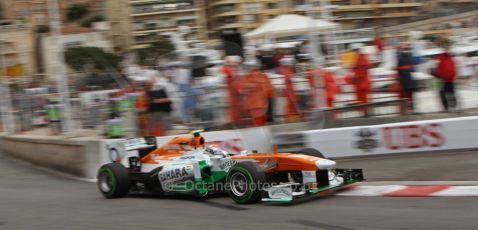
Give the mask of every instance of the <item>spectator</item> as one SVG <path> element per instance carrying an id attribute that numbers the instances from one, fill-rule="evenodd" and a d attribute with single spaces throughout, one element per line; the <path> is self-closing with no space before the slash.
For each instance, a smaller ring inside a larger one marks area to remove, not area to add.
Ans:
<path id="1" fill-rule="evenodd" d="M 311 71 L 313 70 L 308 71 L 309 80 L 309 84 L 311 87 L 312 94 L 311 92 L 312 97 L 310 101 L 312 108 L 316 105 L 316 99 L 318 95 L 317 90 L 316 80 L 315 80 L 317 75 L 320 75 L 323 80 L 324 84 L 326 103 L 325 107 L 333 108 L 334 106 L 335 96 L 341 91 L 339 86 L 336 83 L 334 76 L 330 71 L 323 69 L 322 70 L 318 69 L 314 71 Z"/>
<path id="2" fill-rule="evenodd" d="M 257 59 L 261 62 L 261 68 L 259 69 L 253 68 L 252 71 L 259 72 L 261 73 L 261 76 L 266 76 L 262 78 L 264 82 L 265 85 L 266 83 L 266 88 L 268 88 L 268 97 L 267 118 L 267 122 L 271 123 L 274 122 L 274 116 L 273 112 L 275 103 L 274 98 L 274 89 L 270 80 L 266 73 L 263 73 L 273 70 L 274 66 L 273 62 L 272 57 L 269 52 L 260 52 L 256 55 Z"/>
<path id="3" fill-rule="evenodd" d="M 280 66 L 281 65 L 281 61 L 284 57 L 285 59 L 285 53 L 283 49 L 281 48 L 277 48 L 275 51 L 274 56 L 273 54 L 273 59 L 274 67 L 276 68 Z"/>
<path id="4" fill-rule="evenodd" d="M 208 82 L 208 79 L 202 79 L 202 81 L 199 81 L 195 88 L 198 94 L 197 99 L 198 102 L 197 107 L 197 116 L 202 123 L 205 130 L 209 130 L 212 128 L 214 128 L 217 116 L 216 108 L 220 105 L 220 97 L 217 92 L 217 85 L 213 82 Z"/>
<path id="5" fill-rule="evenodd" d="M 229 102 L 229 122 L 234 125 L 240 124 L 240 108 L 237 106 L 240 102 L 240 96 L 238 91 L 237 80 L 237 66 L 242 62 L 242 58 L 238 56 L 229 56 L 225 58 L 225 64 L 222 70 L 226 77 L 227 90 L 228 94 Z"/>
<path id="6" fill-rule="evenodd" d="M 148 136 L 153 135 L 149 133 L 149 125 L 148 106 L 149 108 L 148 101 L 148 97 L 147 92 L 150 88 L 149 84 L 147 83 L 142 83 L 142 82 L 137 85 L 136 89 L 137 89 L 139 95 L 136 101 L 136 102 L 135 106 L 138 113 L 139 127 L 141 136 Z"/>
<path id="7" fill-rule="evenodd" d="M 377 51 L 378 60 L 376 60 L 380 63 L 382 63 L 384 59 L 383 57 L 384 53 L 383 53 L 385 49 L 385 42 L 383 38 L 378 34 L 377 35 L 373 41 L 373 45 L 376 47 Z"/>
<path id="8" fill-rule="evenodd" d="M 181 119 L 180 109 L 181 101 L 181 97 L 179 92 L 178 91 L 178 86 L 173 82 L 174 78 L 174 75 L 170 74 L 163 74 L 163 72 L 159 72 L 162 74 L 159 74 L 156 78 L 156 84 L 162 85 L 165 89 L 167 94 L 171 101 L 172 110 L 171 114 L 171 118 L 173 121 L 177 121 Z"/>
<path id="9" fill-rule="evenodd" d="M 47 110 L 47 115 L 50 126 L 52 136 L 53 135 L 57 135 L 61 133 L 62 131 L 62 112 L 61 114 L 62 106 L 56 101 L 49 101 L 49 104 L 46 106 Z"/>
<path id="10" fill-rule="evenodd" d="M 379 35 L 378 35 L 374 38 L 373 43 L 379 53 L 382 53 L 384 51 L 385 45 L 384 39 Z"/>
<path id="11" fill-rule="evenodd" d="M 257 51 L 256 56 L 257 60 L 259 61 L 261 65 L 261 69 L 264 71 L 273 71 L 273 70 L 275 67 L 273 57 L 269 49 L 266 46 L 266 49 Z"/>
<path id="12" fill-rule="evenodd" d="M 267 102 L 267 114 L 266 112 L 267 118 L 267 122 L 271 122 L 270 123 L 274 122 L 274 113 L 275 99 L 274 101 L 275 93 L 275 89 L 272 83 L 267 74 L 262 71 L 254 64 L 256 63 L 252 63 L 251 65 L 252 71 L 251 69 L 252 74 L 258 78 L 258 82 L 262 85 L 262 88 L 266 91 L 268 104 Z"/>
<path id="13" fill-rule="evenodd" d="M 240 86 L 240 91 L 244 98 L 243 105 L 249 116 L 250 116 L 252 125 L 257 127 L 265 125 L 267 121 L 267 114 L 269 99 L 273 93 L 273 89 L 268 78 L 265 74 L 261 72 L 257 63 L 253 62 L 249 62 L 247 65 L 250 72 L 245 77 L 241 79 Z"/>
<path id="14" fill-rule="evenodd" d="M 154 84 L 151 82 L 150 88 L 147 94 L 148 100 L 149 122 L 149 134 L 156 136 L 160 136 L 164 135 L 165 131 L 170 129 L 172 123 L 171 119 L 172 103 L 168 95 L 164 86 L 160 84 Z"/>
<path id="15" fill-rule="evenodd" d="M 473 72 L 471 64 L 468 60 L 469 59 L 466 54 L 457 54 L 454 58 L 454 62 L 456 63 L 456 67 L 458 75 L 458 79 L 463 86 L 468 86 L 468 83 L 470 79 L 473 74 Z"/>
<path id="16" fill-rule="evenodd" d="M 457 74 L 456 67 L 455 63 L 451 55 L 448 50 L 448 46 L 446 46 L 446 50 L 444 53 L 440 54 L 436 57 L 437 62 L 437 66 L 433 75 L 442 80 L 443 84 L 441 86 L 440 95 L 441 101 L 445 111 L 448 111 L 456 109 L 457 103 L 455 92 L 455 82 Z"/>
<path id="17" fill-rule="evenodd" d="M 191 70 L 186 63 L 178 63 L 176 71 L 176 82 L 178 85 L 178 89 L 181 94 L 181 97 L 180 116 L 183 123 L 191 122 L 191 108 L 194 107 L 194 101 L 192 95 L 193 90 L 191 85 L 192 79 L 192 74 Z"/>
<path id="18" fill-rule="evenodd" d="M 291 58 L 285 58 L 281 60 L 281 66 L 279 66 L 279 73 L 284 76 L 284 80 L 285 84 L 284 94 L 286 98 L 286 102 L 285 113 L 284 113 L 286 121 L 290 122 L 294 122 L 300 120 L 300 110 L 298 104 L 298 98 L 296 94 L 293 80 L 294 76 L 294 67 L 295 61 Z"/>
<path id="19" fill-rule="evenodd" d="M 406 109 L 413 111 L 414 106 L 413 97 L 413 93 L 417 88 L 417 83 L 413 78 L 412 73 L 415 72 L 415 63 L 413 55 L 411 51 L 411 46 L 408 44 L 402 44 L 399 48 L 400 52 L 398 58 L 398 63 L 396 68 L 398 72 L 398 80 L 400 84 L 400 99 L 409 99 L 408 105 Z"/>
<path id="20" fill-rule="evenodd" d="M 350 45 L 349 50 L 341 55 L 341 63 L 344 68 L 351 68 L 354 66 L 358 56 L 358 49 L 363 45 L 356 43 Z"/>
<path id="21" fill-rule="evenodd" d="M 371 83 L 369 77 L 369 70 L 371 67 L 369 60 L 363 49 L 364 48 L 360 46 L 356 46 L 359 50 L 358 55 L 353 68 L 353 84 L 355 87 L 356 96 L 357 100 L 360 104 L 367 104 L 369 100 L 369 95 L 371 91 Z M 365 116 L 368 116 L 368 108 L 365 107 L 363 110 Z"/>

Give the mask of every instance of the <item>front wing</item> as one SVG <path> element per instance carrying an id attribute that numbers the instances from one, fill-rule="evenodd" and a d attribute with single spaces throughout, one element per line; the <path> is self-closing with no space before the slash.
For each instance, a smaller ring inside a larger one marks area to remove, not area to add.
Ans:
<path id="1" fill-rule="evenodd" d="M 262 201 L 277 202 L 291 202 L 298 199 L 312 196 L 320 193 L 326 191 L 332 191 L 349 185 L 357 182 L 364 181 L 363 170 L 361 169 L 334 169 L 334 177 L 328 176 L 329 181 L 320 183 L 316 186 L 305 186 L 298 183 L 285 183 L 267 188 L 262 191 Z M 319 172 L 317 172 L 318 176 L 319 178 Z"/>

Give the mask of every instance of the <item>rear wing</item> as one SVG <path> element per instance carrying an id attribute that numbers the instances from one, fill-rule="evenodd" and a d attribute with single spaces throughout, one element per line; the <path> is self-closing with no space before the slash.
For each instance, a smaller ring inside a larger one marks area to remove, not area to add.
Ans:
<path id="1" fill-rule="evenodd" d="M 139 156 L 140 158 L 144 157 L 144 156 L 157 148 L 157 143 L 155 137 L 144 137 L 142 138 L 124 139 L 111 142 L 106 144 L 106 148 L 111 162 L 119 162 L 117 163 L 124 161 L 122 160 L 131 156 Z"/>

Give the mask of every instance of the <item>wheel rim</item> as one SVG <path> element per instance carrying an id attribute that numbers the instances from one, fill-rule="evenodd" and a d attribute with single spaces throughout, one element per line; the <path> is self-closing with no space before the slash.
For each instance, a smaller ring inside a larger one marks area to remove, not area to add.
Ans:
<path id="1" fill-rule="evenodd" d="M 111 192 L 111 191 L 113 187 L 113 179 L 111 175 L 107 172 L 102 172 L 98 178 L 101 191 L 105 192 L 103 193 L 107 193 Z"/>
<path id="2" fill-rule="evenodd" d="M 247 180 L 244 174 L 239 172 L 235 172 L 231 177 L 231 189 L 234 195 L 240 197 L 244 196 L 247 192 L 248 191 Z"/>

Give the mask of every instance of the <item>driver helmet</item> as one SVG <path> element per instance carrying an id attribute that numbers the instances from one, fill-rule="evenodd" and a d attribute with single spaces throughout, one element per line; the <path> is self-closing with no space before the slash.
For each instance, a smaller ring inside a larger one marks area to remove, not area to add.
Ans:
<path id="1" fill-rule="evenodd" d="M 212 145 L 210 146 L 209 146 L 205 149 L 205 153 L 212 155 L 227 155 L 229 154 L 225 151 L 216 146 Z"/>

